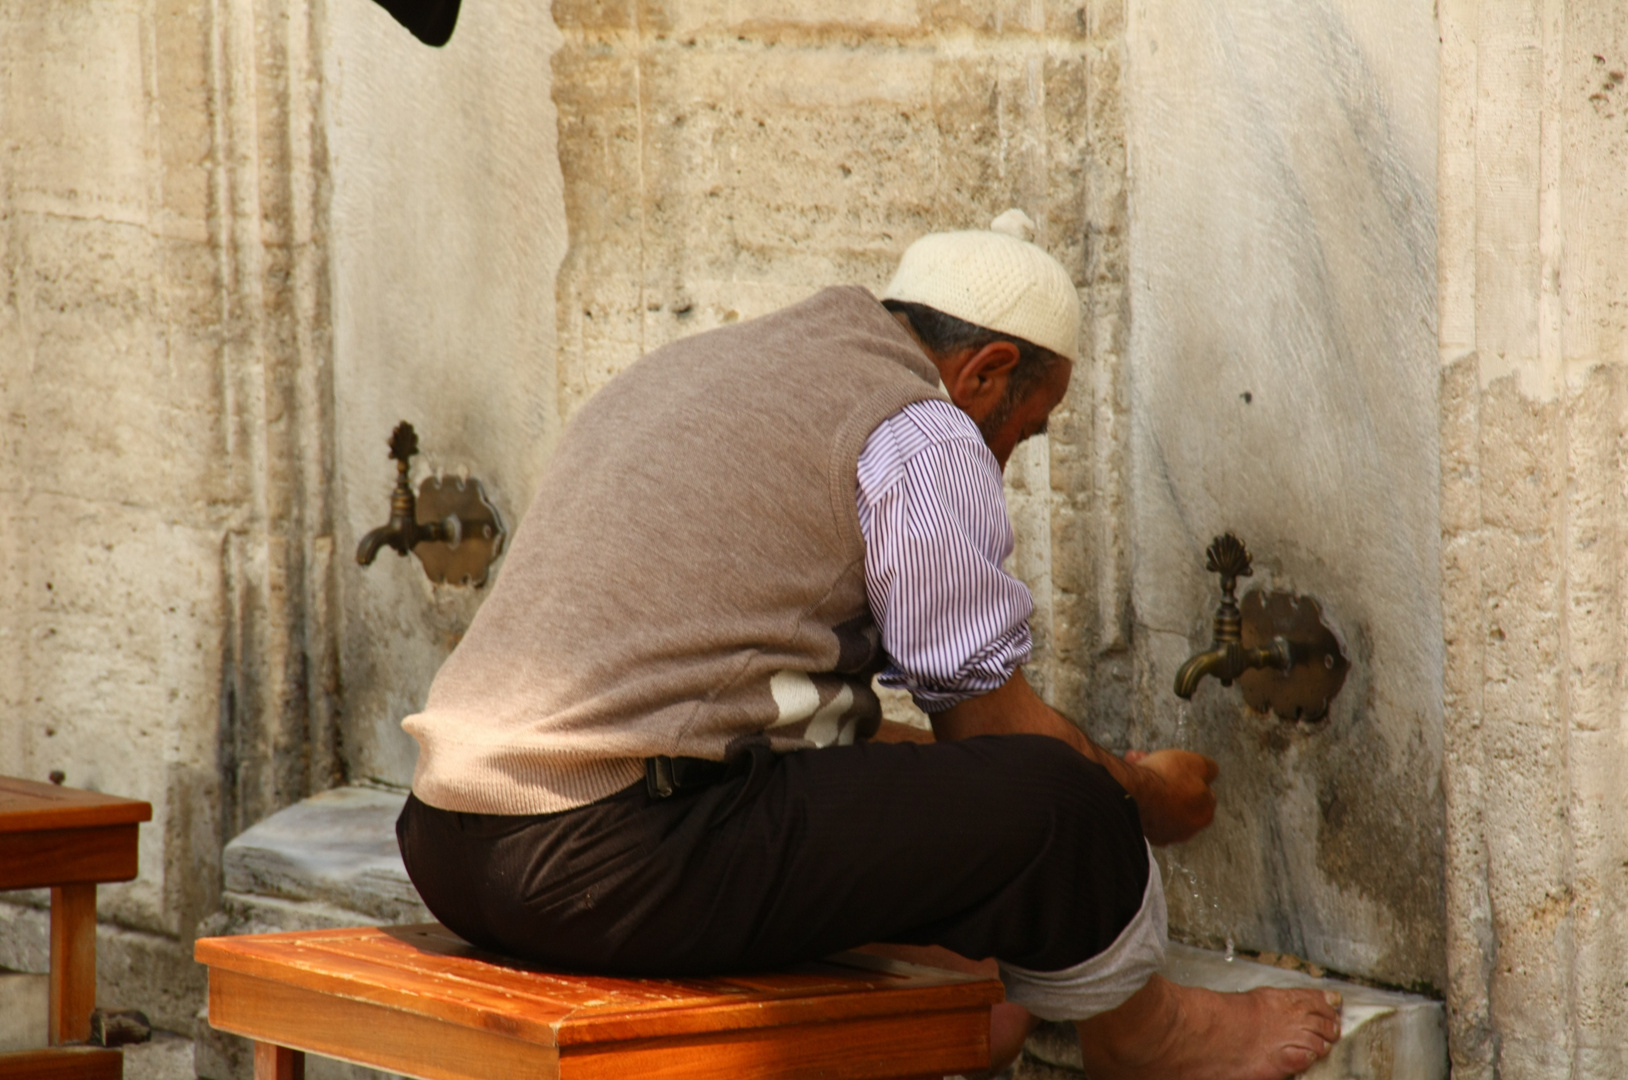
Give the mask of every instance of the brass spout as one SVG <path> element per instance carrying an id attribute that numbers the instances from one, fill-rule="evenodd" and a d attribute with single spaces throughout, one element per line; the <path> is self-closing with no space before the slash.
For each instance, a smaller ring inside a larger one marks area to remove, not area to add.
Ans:
<path id="1" fill-rule="evenodd" d="M 418 453 L 418 438 L 411 424 L 403 421 L 391 432 L 389 458 L 396 462 L 397 474 L 390 498 L 390 517 L 386 524 L 367 533 L 356 547 L 357 563 L 367 567 L 386 546 L 403 556 L 415 554 L 428 578 L 434 583 L 479 588 L 487 582 L 492 566 L 501 555 L 506 535 L 499 512 L 488 498 L 478 478 L 435 475 L 424 480 L 415 494 L 409 479 L 410 459 Z"/>
<path id="2" fill-rule="evenodd" d="M 364 536 L 358 547 L 357 560 L 359 564 L 365 566 L 372 563 L 381 549 L 387 545 L 395 547 L 398 533 L 389 524 L 372 530 Z"/>
<path id="3" fill-rule="evenodd" d="M 1271 667 L 1288 672 L 1297 660 L 1296 648 L 1282 636 L 1276 637 L 1269 646 L 1246 648 L 1241 644 L 1242 617 L 1235 594 L 1237 577 L 1252 576 L 1252 561 L 1246 548 L 1236 537 L 1229 533 L 1215 539 L 1207 550 L 1207 570 L 1221 575 L 1222 600 L 1214 616 L 1211 648 L 1189 658 L 1178 671 L 1174 685 L 1175 694 L 1184 700 L 1190 699 L 1204 678 L 1213 674 L 1224 686 L 1230 686 L 1237 677 L 1249 669 Z"/>
<path id="4" fill-rule="evenodd" d="M 1193 655 L 1183 664 L 1175 677 L 1174 692 L 1181 699 L 1189 701 L 1204 677 L 1214 675 L 1219 678 L 1219 673 L 1227 661 L 1225 649 L 1212 649 Z"/>
<path id="5" fill-rule="evenodd" d="M 1211 649 L 1192 656 L 1179 669 L 1175 679 L 1174 692 L 1184 700 L 1190 699 L 1206 676 L 1215 676 L 1224 687 L 1229 685 L 1246 670 L 1258 668 L 1273 668 L 1288 672 L 1296 661 L 1296 647 L 1279 635 L 1269 646 L 1246 648 L 1237 642 L 1216 642 Z"/>

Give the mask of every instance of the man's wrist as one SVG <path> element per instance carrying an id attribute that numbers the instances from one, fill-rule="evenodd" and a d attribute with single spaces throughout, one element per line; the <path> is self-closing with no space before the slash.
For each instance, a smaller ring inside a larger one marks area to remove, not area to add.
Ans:
<path id="1" fill-rule="evenodd" d="M 1120 780 L 1121 784 L 1143 810 L 1144 816 L 1153 800 L 1157 799 L 1163 787 L 1162 778 L 1156 773 L 1138 764 L 1131 763 L 1118 759 L 1121 763 L 1124 778 Z"/>
<path id="2" fill-rule="evenodd" d="M 1152 771 L 1126 761 L 1121 757 L 1099 746 L 1081 733 L 1080 738 L 1081 748 L 1087 757 L 1104 767 L 1127 792 L 1140 803 L 1159 779 Z"/>

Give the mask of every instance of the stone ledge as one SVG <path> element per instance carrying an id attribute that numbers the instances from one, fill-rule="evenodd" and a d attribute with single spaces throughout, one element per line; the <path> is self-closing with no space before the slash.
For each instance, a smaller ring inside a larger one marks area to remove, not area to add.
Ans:
<path id="1" fill-rule="evenodd" d="M 310 797 L 259 822 L 231 841 L 223 851 L 225 890 L 238 895 L 317 903 L 363 915 L 359 922 L 413 923 L 431 919 L 407 876 L 395 840 L 394 823 L 406 798 L 404 793 L 361 787 L 342 787 Z"/>

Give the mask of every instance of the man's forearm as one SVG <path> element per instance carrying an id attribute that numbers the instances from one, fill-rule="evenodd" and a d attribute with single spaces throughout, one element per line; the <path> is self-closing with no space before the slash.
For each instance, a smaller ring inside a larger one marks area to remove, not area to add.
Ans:
<path id="1" fill-rule="evenodd" d="M 1001 688 L 968 700 L 931 717 L 936 739 L 948 741 L 983 735 L 1032 734 L 1047 735 L 1066 742 L 1090 760 L 1104 767 L 1137 803 L 1147 838 L 1156 844 L 1184 841 L 1209 824 L 1214 815 L 1215 797 L 1210 785 L 1218 772 L 1215 763 L 1205 756 L 1180 750 L 1164 750 L 1127 761 L 1098 746 L 1065 717 L 1037 697 L 1019 669 Z"/>
<path id="2" fill-rule="evenodd" d="M 946 741 L 984 735 L 1013 734 L 1038 734 L 1052 736 L 1068 743 L 1089 759 L 1102 766 L 1134 797 L 1144 781 L 1135 768 L 1116 755 L 1098 746 L 1074 724 L 1038 697 L 1019 669 L 1002 687 L 931 716 L 935 738 Z"/>

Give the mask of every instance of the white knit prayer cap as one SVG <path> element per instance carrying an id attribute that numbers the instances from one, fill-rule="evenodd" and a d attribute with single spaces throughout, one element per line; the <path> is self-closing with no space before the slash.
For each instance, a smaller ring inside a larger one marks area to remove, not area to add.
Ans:
<path id="1" fill-rule="evenodd" d="M 1029 241 L 1035 225 L 1021 210 L 1011 209 L 994 219 L 990 229 L 928 234 L 915 241 L 906 251 L 882 298 L 921 304 L 986 329 L 1014 335 L 1073 360 L 1077 356 L 1080 321 L 1079 297 L 1066 269 L 1052 256 Z"/>

